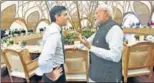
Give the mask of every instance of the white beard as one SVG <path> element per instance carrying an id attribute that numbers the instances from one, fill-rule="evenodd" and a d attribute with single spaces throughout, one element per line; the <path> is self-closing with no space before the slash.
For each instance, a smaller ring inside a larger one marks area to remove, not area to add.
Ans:
<path id="1" fill-rule="evenodd" d="M 96 20 L 95 22 L 95 26 L 99 27 L 101 23 L 102 25 L 103 21 L 104 20 Z"/>

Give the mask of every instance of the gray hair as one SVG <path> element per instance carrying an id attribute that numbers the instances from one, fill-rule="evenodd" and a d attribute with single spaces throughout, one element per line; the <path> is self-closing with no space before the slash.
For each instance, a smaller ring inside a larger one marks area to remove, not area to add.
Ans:
<path id="1" fill-rule="evenodd" d="M 102 4 L 97 7 L 107 11 L 110 17 L 114 16 L 113 15 L 113 11 L 111 6 L 104 4 Z"/>

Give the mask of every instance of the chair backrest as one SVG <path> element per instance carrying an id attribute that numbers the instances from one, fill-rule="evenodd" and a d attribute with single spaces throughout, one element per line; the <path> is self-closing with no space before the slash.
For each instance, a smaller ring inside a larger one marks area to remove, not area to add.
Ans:
<path id="1" fill-rule="evenodd" d="M 1 58 L 1 64 L 4 64 L 3 52 L 2 51 Z"/>
<path id="2" fill-rule="evenodd" d="M 65 71 L 66 74 L 78 74 L 85 73 L 86 74 L 88 70 L 89 64 L 89 52 L 88 51 L 80 50 L 66 50 L 65 53 L 66 58 Z"/>
<path id="3" fill-rule="evenodd" d="M 23 58 L 23 63 L 26 64 L 30 63 L 32 60 L 32 59 L 28 50 L 29 49 L 23 49 L 25 50 L 21 50 L 20 54 L 25 56 L 21 56 L 22 60 Z"/>
<path id="4" fill-rule="evenodd" d="M 153 47 L 153 53 L 152 51 L 153 59 L 153 67 L 154 65 L 154 44 Z"/>
<path id="5" fill-rule="evenodd" d="M 25 67 L 25 72 L 28 73 L 29 73 L 36 69 L 38 66 L 37 59 L 33 60 L 32 59 L 30 55 L 30 53 L 28 49 L 25 49 L 21 51 L 20 54 L 21 56 L 22 54 L 21 59 L 23 63 L 24 69 Z M 30 74 L 28 74 L 28 75 L 29 75 Z"/>
<path id="6" fill-rule="evenodd" d="M 4 56 L 3 54 L 5 61 L 5 62 L 8 68 L 9 74 L 10 76 L 14 76 L 24 78 L 26 78 L 27 82 L 30 82 L 29 78 L 35 74 L 35 70 L 38 66 L 37 61 L 37 59 L 32 61 L 32 60 L 29 53 L 28 49 L 24 49 L 19 52 L 14 50 L 9 49 L 5 49 L 4 52 Z"/>
<path id="7" fill-rule="evenodd" d="M 9 49 L 5 49 L 4 52 L 4 58 L 8 67 L 10 73 L 12 71 L 20 72 L 24 72 L 26 77 L 29 77 L 29 74 L 33 68 L 34 67 L 30 64 L 32 61 L 32 60 L 29 53 L 28 49 L 24 49 L 19 52 L 18 52 L 14 50 Z"/>
<path id="8" fill-rule="evenodd" d="M 1 68 L 5 68 L 6 66 L 3 55 L 5 54 L 3 53 L 5 52 L 1 51 Z"/>
<path id="9" fill-rule="evenodd" d="M 4 56 L 3 54 L 5 62 L 7 65 L 8 69 L 10 72 L 13 71 L 24 72 L 24 70 L 21 59 L 21 55 L 19 54 L 20 53 L 14 50 L 9 49 L 5 49 L 4 52 Z"/>
<path id="10" fill-rule="evenodd" d="M 134 45 L 130 46 L 125 46 L 124 55 L 123 57 L 126 57 L 122 60 L 126 61 L 123 63 L 127 63 L 124 65 L 126 65 L 128 69 L 130 69 L 143 68 L 152 66 L 153 62 L 153 58 L 152 53 L 153 43 L 149 42 L 140 42 L 142 43 L 138 43 Z"/>

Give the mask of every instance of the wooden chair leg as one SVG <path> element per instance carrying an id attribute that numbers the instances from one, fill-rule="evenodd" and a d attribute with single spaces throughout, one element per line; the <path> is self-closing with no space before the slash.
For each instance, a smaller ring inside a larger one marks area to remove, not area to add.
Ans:
<path id="1" fill-rule="evenodd" d="M 13 81 L 12 76 L 9 76 L 10 78 L 11 83 L 13 83 Z"/>
<path id="2" fill-rule="evenodd" d="M 31 83 L 30 82 L 29 78 L 26 78 L 27 83 Z"/>
<path id="3" fill-rule="evenodd" d="M 149 74 L 149 78 L 151 81 L 152 77 L 152 73 Z"/>
<path id="4" fill-rule="evenodd" d="M 151 80 L 152 79 L 153 71 L 153 66 L 151 66 L 150 69 L 149 79 Z"/>
<path id="5" fill-rule="evenodd" d="M 127 83 L 127 77 L 124 76 L 124 83 Z"/>

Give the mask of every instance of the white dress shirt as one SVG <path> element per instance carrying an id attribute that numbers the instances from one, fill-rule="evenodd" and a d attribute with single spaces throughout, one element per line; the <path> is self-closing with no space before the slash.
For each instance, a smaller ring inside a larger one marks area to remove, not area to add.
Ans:
<path id="1" fill-rule="evenodd" d="M 43 35 L 42 45 L 43 47 L 41 54 L 39 57 L 38 63 L 39 65 L 40 71 L 42 74 L 52 72 L 53 68 L 62 65 L 60 64 L 64 64 L 64 57 L 62 45 L 61 36 L 60 32 L 61 30 L 60 26 L 55 23 L 53 23 L 49 25 L 46 29 L 45 33 Z"/>
<path id="2" fill-rule="evenodd" d="M 106 49 L 94 46 L 91 46 L 91 47 L 90 51 L 92 52 L 97 56 L 104 59 L 115 62 L 119 62 L 121 58 L 123 49 L 123 32 L 120 28 L 119 26 L 115 25 L 109 30 L 109 31 L 106 36 L 106 41 L 109 45 L 109 50 L 106 50 Z M 92 43 L 95 36 L 95 32 L 89 39 L 88 37 L 88 41 L 91 43 Z M 85 46 L 82 44 L 78 45 L 77 44 L 77 48 L 81 49 L 82 48 Z"/>

